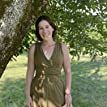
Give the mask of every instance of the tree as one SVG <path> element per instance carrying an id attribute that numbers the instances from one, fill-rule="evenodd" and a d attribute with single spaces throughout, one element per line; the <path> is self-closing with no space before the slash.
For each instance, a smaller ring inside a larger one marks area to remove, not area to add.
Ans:
<path id="1" fill-rule="evenodd" d="M 47 2 L 46 0 L 10 0 L 6 1 L 2 0 L 0 2 L 0 77 L 1 77 L 9 61 L 12 57 L 13 55 L 17 55 L 18 50 L 19 52 L 19 47 L 21 46 L 23 38 L 24 38 L 25 34 L 30 27 L 31 25 L 35 20 L 37 16 L 41 12 L 45 9 Z"/>
<path id="2" fill-rule="evenodd" d="M 13 6 L 14 3 L 13 0 L 9 0 L 9 2 L 5 1 L 5 4 L 2 0 L 2 6 L 7 7 L 5 6 L 9 6 L 4 13 L 3 12 L 4 8 L 2 11 L 0 15 L 1 18 L 2 14 L 5 14 L 4 15 L 1 20 L 1 28 L 0 28 L 2 32 L 0 32 L 0 73 L 2 74 L 7 64 L 13 55 L 17 55 L 17 52 L 22 52 L 25 48 L 27 49 L 34 38 L 34 28 L 30 26 L 30 25 L 34 26 L 32 24 L 37 16 L 41 14 L 45 14 L 50 16 L 55 22 L 58 27 L 57 38 L 58 41 L 62 41 L 69 45 L 70 49 L 70 52 L 72 56 L 78 56 L 78 59 L 81 54 L 88 54 L 94 58 L 98 55 L 102 55 L 107 52 L 107 17 L 107 0 L 46 0 L 33 0 L 35 1 L 28 0 L 24 1 L 24 0 L 20 1 L 18 0 L 16 1 L 18 5 Z M 11 13 L 18 13 L 19 11 L 21 16 L 17 15 L 19 17 L 15 17 L 15 15 Z M 21 45 L 22 43 L 22 38 L 23 40 L 23 45 Z M 11 15 L 13 19 L 11 21 Z M 11 22 L 15 23 L 11 25 Z M 26 37 L 25 34 L 26 31 L 29 31 L 26 33 Z M 7 22 L 5 26 L 5 23 L 2 22 Z M 49 5 L 47 7 L 46 3 L 47 4 Z M 10 11 L 8 8 L 10 7 Z M 16 9 L 13 8 L 16 7 Z M 2 35 L 6 34 L 5 35 L 5 36 Z M 18 48 L 21 47 L 21 49 Z"/>
<path id="3" fill-rule="evenodd" d="M 55 22 L 58 27 L 57 38 L 57 40 L 62 41 L 69 45 L 70 49 L 70 52 L 73 57 L 77 56 L 79 58 L 81 54 L 85 55 L 86 54 L 90 55 L 93 60 L 98 55 L 102 56 L 101 55 L 103 56 L 104 53 L 107 53 L 107 5 L 107 0 L 49 0 L 49 4 L 44 13 L 45 14 L 50 16 Z M 30 40 L 34 40 L 34 31 L 36 29 L 32 28 L 31 28 L 29 32 L 27 34 L 25 39 L 24 40 L 23 44 L 24 44 L 21 49 L 21 52 L 23 49 L 27 49 L 29 47 L 29 43 L 33 41 Z"/>
<path id="4" fill-rule="evenodd" d="M 59 39 L 60 39 L 66 43 L 70 46 L 70 51 L 71 55 L 80 57 L 79 56 L 82 54 L 88 54 L 94 58 L 97 55 L 103 55 L 103 53 L 107 53 L 107 5 L 107 0 L 54 0 L 52 1 L 50 0 L 49 5 L 50 3 L 49 10 L 51 11 L 46 11 L 46 13 L 53 17 L 54 20 L 57 20 L 56 23 L 59 29 L 58 34 Z"/>

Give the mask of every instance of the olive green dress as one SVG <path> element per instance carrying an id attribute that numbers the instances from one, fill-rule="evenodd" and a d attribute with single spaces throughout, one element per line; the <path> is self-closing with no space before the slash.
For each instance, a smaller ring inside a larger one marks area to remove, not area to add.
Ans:
<path id="1" fill-rule="evenodd" d="M 35 107 L 62 107 L 63 104 L 64 106 L 64 94 L 65 86 L 63 80 L 61 78 L 61 71 L 63 63 L 63 54 L 61 46 L 61 43 L 56 43 L 52 54 L 51 58 L 48 60 L 44 54 L 44 53 L 41 47 L 41 43 L 36 43 L 35 48 L 34 59 L 34 63 L 36 74 L 32 81 L 31 86 L 31 96 L 34 102 Z"/>

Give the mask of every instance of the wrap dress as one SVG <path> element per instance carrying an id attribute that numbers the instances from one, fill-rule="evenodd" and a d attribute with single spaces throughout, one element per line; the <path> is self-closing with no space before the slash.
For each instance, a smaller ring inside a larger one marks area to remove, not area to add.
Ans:
<path id="1" fill-rule="evenodd" d="M 62 107 L 64 104 L 64 100 L 65 84 L 64 86 L 65 82 L 61 78 L 61 70 L 63 66 L 63 54 L 61 46 L 61 43 L 55 43 L 54 49 L 51 57 L 49 58 L 51 59 L 47 59 L 44 53 L 42 48 L 41 47 L 41 43 L 35 43 L 34 61 L 35 73 L 35 75 L 31 83 L 31 86 L 30 93 L 34 103 L 35 107 Z"/>

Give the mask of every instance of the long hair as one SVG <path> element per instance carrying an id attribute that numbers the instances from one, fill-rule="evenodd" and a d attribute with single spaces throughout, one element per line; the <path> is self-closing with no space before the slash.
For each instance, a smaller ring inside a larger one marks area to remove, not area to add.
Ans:
<path id="1" fill-rule="evenodd" d="M 56 30 L 56 26 L 55 25 L 52 21 L 48 16 L 43 15 L 41 16 L 37 19 L 37 20 L 35 24 L 36 32 L 36 36 L 39 41 L 43 41 L 39 33 L 39 23 L 43 20 L 47 21 L 52 27 L 54 30 L 52 36 L 54 38 Z"/>

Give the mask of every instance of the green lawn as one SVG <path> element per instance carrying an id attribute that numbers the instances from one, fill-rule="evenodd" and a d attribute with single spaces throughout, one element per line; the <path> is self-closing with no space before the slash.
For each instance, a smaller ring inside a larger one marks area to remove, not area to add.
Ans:
<path id="1" fill-rule="evenodd" d="M 107 107 L 107 63 L 99 58 L 94 62 L 90 62 L 88 57 L 84 56 L 80 61 L 72 61 L 72 91 L 73 103 L 74 107 Z M 26 54 L 24 54 L 17 57 L 17 61 L 11 61 L 8 65 L 6 70 L 3 76 L 0 80 L 0 107 L 25 107 L 25 94 L 24 90 L 25 82 L 25 76 L 27 63 L 27 59 Z"/>

